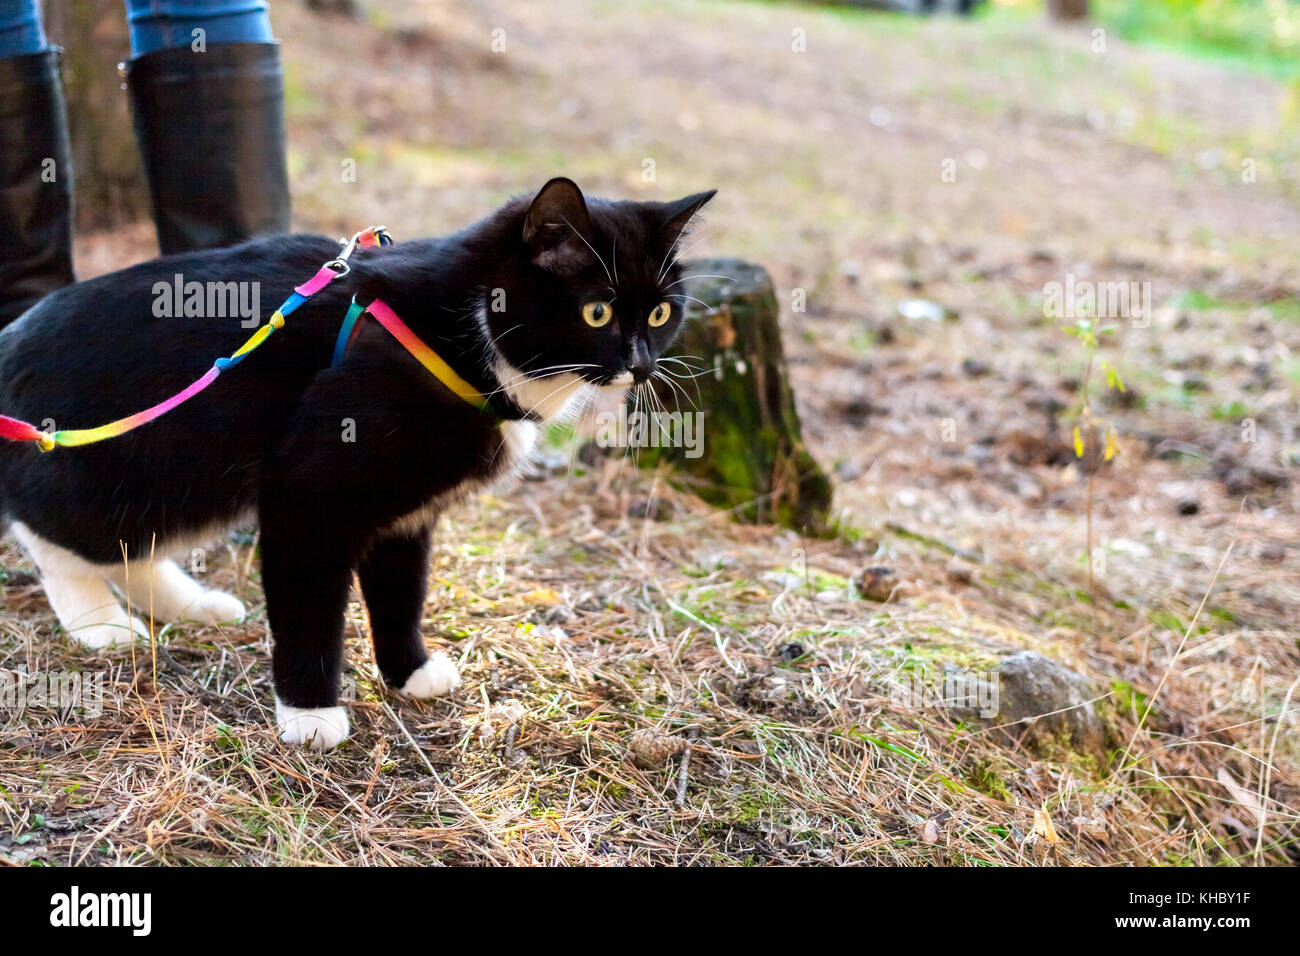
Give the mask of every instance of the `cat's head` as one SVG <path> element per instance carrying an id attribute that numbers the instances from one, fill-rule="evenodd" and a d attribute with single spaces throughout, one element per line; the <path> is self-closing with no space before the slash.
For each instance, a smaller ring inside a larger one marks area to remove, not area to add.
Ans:
<path id="1" fill-rule="evenodd" d="M 654 373 L 658 361 L 680 330 L 686 298 L 677 257 L 694 216 L 715 193 L 714 189 L 671 202 L 612 201 L 585 197 L 577 185 L 567 178 L 552 179 L 530 200 L 519 200 L 502 209 L 510 230 L 513 253 L 502 265 L 499 288 L 487 290 L 486 329 L 500 358 L 528 378 L 551 380 L 574 376 L 592 385 L 616 388 L 646 381 Z"/>

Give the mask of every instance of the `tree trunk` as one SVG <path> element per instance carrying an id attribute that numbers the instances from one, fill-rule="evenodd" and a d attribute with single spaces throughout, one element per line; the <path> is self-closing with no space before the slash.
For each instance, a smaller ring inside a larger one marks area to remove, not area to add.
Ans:
<path id="1" fill-rule="evenodd" d="M 359 22 L 364 19 L 364 13 L 361 9 L 357 0 L 306 0 L 307 8 L 318 14 L 343 16 Z"/>
<path id="2" fill-rule="evenodd" d="M 78 227 L 88 229 L 106 228 L 149 215 L 149 201 L 133 130 L 129 105 L 116 65 L 129 56 L 129 44 L 121 0 L 82 0 L 46 5 L 51 41 L 65 48 L 62 59 L 63 79 L 71 136 L 75 188 L 74 201 Z"/>
<path id="3" fill-rule="evenodd" d="M 1048 14 L 1054 20 L 1068 21 L 1086 19 L 1089 12 L 1088 0 L 1048 0 Z"/>
<path id="4" fill-rule="evenodd" d="M 737 518 L 758 523 L 776 523 L 805 533 L 822 534 L 828 530 L 832 483 L 804 445 L 785 363 L 778 321 L 779 311 L 771 280 L 761 267 L 734 259 L 702 259 L 683 264 L 683 275 L 728 276 L 724 279 L 699 277 L 685 282 L 687 320 L 685 330 L 667 356 L 678 357 L 696 367 L 694 380 L 681 381 L 677 390 L 657 380 L 656 392 L 668 411 L 703 412 L 702 454 L 690 458 L 685 448 L 643 449 L 641 462 L 670 461 L 674 466 L 675 481 L 716 506 L 735 510 Z M 663 371 L 684 373 L 683 366 L 662 362 Z"/>

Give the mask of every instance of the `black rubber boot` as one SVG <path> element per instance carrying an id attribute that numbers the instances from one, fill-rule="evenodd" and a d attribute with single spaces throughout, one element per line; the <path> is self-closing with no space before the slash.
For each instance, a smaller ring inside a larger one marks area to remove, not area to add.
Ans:
<path id="1" fill-rule="evenodd" d="M 65 105 L 59 71 L 59 50 L 49 49 L 42 52 L 0 59 L 0 244 L 0 328 L 9 323 L 46 294 L 73 282 L 71 231 L 73 175 Z"/>
<path id="2" fill-rule="evenodd" d="M 229 245 L 258 234 L 288 231 L 290 214 L 283 117 L 283 77 L 277 43 L 238 43 L 214 45 L 199 53 L 186 46 L 148 53 L 127 63 L 127 79 L 137 136 L 149 185 L 160 248 L 163 254 Z"/>

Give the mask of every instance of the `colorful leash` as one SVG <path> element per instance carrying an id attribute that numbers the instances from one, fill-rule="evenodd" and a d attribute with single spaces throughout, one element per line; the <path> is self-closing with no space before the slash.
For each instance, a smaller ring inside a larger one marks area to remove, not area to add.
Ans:
<path id="1" fill-rule="evenodd" d="M 0 415 L 0 438 L 38 443 L 42 451 L 48 452 L 59 446 L 71 447 L 89 444 L 120 436 L 169 412 L 206 389 L 224 372 L 237 365 L 264 343 L 275 330 L 285 327 L 285 318 L 311 297 L 351 270 L 347 260 L 357 247 L 377 247 L 391 244 L 392 240 L 383 226 L 374 226 L 357 233 L 343 243 L 343 248 L 337 257 L 325 263 L 309 281 L 298 287 L 271 316 L 268 322 L 255 331 L 248 341 L 229 357 L 219 358 L 203 376 L 172 397 L 142 412 L 94 429 L 45 432 L 26 422 Z"/>

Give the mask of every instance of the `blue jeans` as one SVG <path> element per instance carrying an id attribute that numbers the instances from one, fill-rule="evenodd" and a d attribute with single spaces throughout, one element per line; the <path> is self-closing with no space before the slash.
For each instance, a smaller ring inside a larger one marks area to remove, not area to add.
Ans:
<path id="1" fill-rule="evenodd" d="M 39 0 L 0 0 L 0 58 L 4 58 L 40 52 L 48 46 L 42 23 Z"/>
<path id="2" fill-rule="evenodd" d="M 194 29 L 203 29 L 205 44 L 268 42 L 273 40 L 266 0 L 125 0 L 132 56 L 136 57 L 162 49 L 191 45 L 195 38 Z M 0 0 L 0 58 L 36 53 L 49 47 L 43 26 L 39 0 Z"/>

